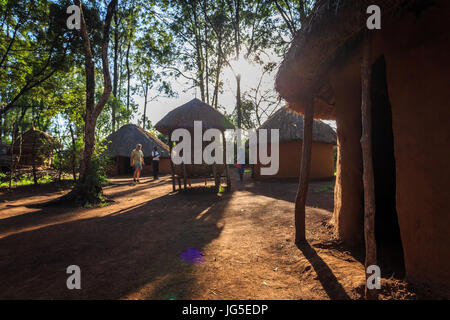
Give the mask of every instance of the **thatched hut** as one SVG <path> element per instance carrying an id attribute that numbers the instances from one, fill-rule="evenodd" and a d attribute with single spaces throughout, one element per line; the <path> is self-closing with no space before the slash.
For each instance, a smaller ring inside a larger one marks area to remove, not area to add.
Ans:
<path id="1" fill-rule="evenodd" d="M 191 146 L 194 147 L 194 121 L 202 121 L 202 134 L 208 129 L 219 129 L 222 133 L 222 141 L 224 148 L 224 160 L 226 152 L 226 142 L 224 132 L 227 129 L 234 129 L 233 124 L 221 113 L 209 105 L 195 98 L 187 103 L 182 105 L 171 111 L 154 126 L 160 132 L 166 135 L 171 139 L 172 133 L 175 129 L 187 129 L 191 134 Z M 227 186 L 230 187 L 230 178 L 227 164 L 219 164 L 209 165 L 204 163 L 200 164 L 194 164 L 193 159 L 190 164 L 172 165 L 173 171 L 173 187 L 175 191 L 175 180 L 178 180 L 179 188 L 181 188 L 181 181 L 183 178 L 185 189 L 188 180 L 195 178 L 214 178 L 217 187 L 220 183 L 220 177 L 225 176 L 227 180 Z M 168 144 L 172 147 L 172 141 Z M 191 153 L 193 157 L 194 152 Z"/>
<path id="2" fill-rule="evenodd" d="M 336 119 L 338 141 L 337 180 L 335 190 L 334 224 L 338 236 L 347 244 L 363 240 L 364 221 L 363 194 L 363 164 L 361 143 L 362 127 L 361 112 L 362 90 L 367 82 L 362 82 L 361 61 L 363 55 L 370 63 L 370 93 L 372 123 L 371 136 L 375 202 L 375 232 L 379 263 L 386 259 L 403 261 L 406 278 L 411 281 L 450 285 L 450 218 L 449 185 L 450 131 L 444 123 L 450 116 L 447 91 L 450 86 L 450 61 L 447 56 L 450 51 L 450 30 L 447 23 L 450 12 L 450 2 L 446 0 L 421 1 L 407 0 L 379 0 L 341 1 L 319 0 L 309 19 L 295 38 L 278 72 L 275 87 L 292 109 L 303 113 L 306 105 L 313 104 L 315 119 Z M 382 16 L 382 29 L 369 31 L 366 27 L 368 5 L 380 5 Z M 382 240 L 387 240 L 391 248 L 397 246 L 396 254 L 387 259 Z"/>
<path id="3" fill-rule="evenodd" d="M 133 169 L 130 165 L 130 157 L 131 151 L 135 148 L 137 144 L 141 144 L 144 155 L 144 159 L 145 165 L 143 169 L 143 173 L 153 173 L 151 152 L 155 146 L 161 154 L 160 159 L 159 173 L 166 174 L 170 172 L 170 167 L 169 156 L 170 158 L 169 148 L 165 143 L 149 132 L 138 126 L 133 124 L 126 124 L 106 138 L 107 154 L 114 158 L 114 163 L 108 167 L 108 175 L 115 175 L 132 174 Z"/>
<path id="4" fill-rule="evenodd" d="M 53 156 L 55 149 L 62 147 L 61 143 L 48 134 L 33 127 L 31 129 L 22 134 L 22 136 L 15 141 L 12 151 L 15 157 L 18 157 L 20 153 L 19 164 L 21 166 L 32 166 L 36 167 L 43 166 L 49 166 L 52 164 Z"/>
<path id="5" fill-rule="evenodd" d="M 265 176 L 260 174 L 261 163 L 253 165 L 253 177 L 257 179 L 264 178 L 298 178 L 300 173 L 301 154 L 302 150 L 303 132 L 303 116 L 287 108 L 283 107 L 272 115 L 268 120 L 261 125 L 259 129 L 279 129 L 279 170 L 277 174 L 273 176 Z M 334 176 L 334 147 L 336 144 L 336 134 L 332 128 L 327 124 L 319 120 L 315 120 L 313 126 L 313 138 L 311 168 L 310 179 L 326 179 Z"/>
<path id="6" fill-rule="evenodd" d="M 11 158 L 10 145 L 0 142 L 0 170 L 7 169 L 10 167 L 11 163 Z"/>

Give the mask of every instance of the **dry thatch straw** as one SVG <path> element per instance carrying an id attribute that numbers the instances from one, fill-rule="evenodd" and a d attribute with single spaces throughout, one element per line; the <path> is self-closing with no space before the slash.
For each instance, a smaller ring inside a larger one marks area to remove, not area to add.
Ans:
<path id="1" fill-rule="evenodd" d="M 51 156 L 55 148 L 62 148 L 62 144 L 54 138 L 48 134 L 42 131 L 38 130 L 33 127 L 29 130 L 22 134 L 21 138 L 17 139 L 14 144 L 13 149 L 14 154 L 18 154 L 20 146 L 22 156 L 31 155 L 35 155 L 36 157 L 43 158 Z"/>
<path id="2" fill-rule="evenodd" d="M 214 128 L 218 129 L 222 131 L 234 128 L 233 124 L 221 113 L 209 105 L 196 98 L 171 111 L 154 126 L 160 132 L 170 137 L 172 131 L 179 128 L 183 128 L 191 131 L 194 127 L 194 121 L 202 121 L 203 130 Z"/>
<path id="3" fill-rule="evenodd" d="M 169 147 L 163 142 L 151 133 L 136 125 L 132 124 L 128 124 L 123 126 L 118 130 L 110 135 L 106 138 L 107 148 L 107 154 L 111 156 L 116 156 L 129 157 L 132 151 L 136 146 L 137 144 L 141 144 L 143 152 L 145 156 L 150 156 L 153 149 L 156 146 L 160 152 L 162 157 L 169 157 Z"/>
<path id="4" fill-rule="evenodd" d="M 295 38 L 278 71 L 276 81 L 276 89 L 283 98 L 287 100 L 289 108 L 304 113 L 304 105 L 314 98 L 315 103 L 315 117 L 322 119 L 335 119 L 334 100 L 332 91 L 326 76 L 336 59 L 344 56 L 355 47 L 362 40 L 362 31 L 366 28 L 367 8 L 371 5 L 377 5 L 381 8 L 382 20 L 384 24 L 393 17 L 422 4 L 425 0 L 318 0 L 312 13 Z"/>
<path id="5" fill-rule="evenodd" d="M 302 115 L 283 107 L 272 115 L 265 123 L 261 125 L 259 129 L 279 129 L 279 134 L 280 142 L 284 142 L 296 140 L 303 140 L 303 117 Z M 336 145 L 337 140 L 335 131 L 328 125 L 316 119 L 313 124 L 313 141 Z"/>

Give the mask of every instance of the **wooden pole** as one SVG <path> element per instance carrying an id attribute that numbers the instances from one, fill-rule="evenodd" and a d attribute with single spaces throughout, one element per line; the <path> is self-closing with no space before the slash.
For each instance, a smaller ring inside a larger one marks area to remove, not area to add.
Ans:
<path id="1" fill-rule="evenodd" d="M 362 101 L 361 109 L 362 117 L 362 134 L 361 141 L 363 164 L 364 207 L 364 230 L 366 255 L 365 259 L 366 277 L 366 286 L 365 291 L 366 299 L 377 299 L 377 294 L 375 289 L 369 290 L 367 287 L 367 280 L 368 276 L 367 271 L 368 266 L 372 265 L 376 265 L 377 261 L 376 252 L 375 227 L 375 203 L 374 180 L 371 135 L 372 126 L 371 95 L 371 38 L 367 31 L 364 38 L 363 57 L 361 67 Z"/>
<path id="2" fill-rule="evenodd" d="M 226 146 L 226 141 L 225 136 L 223 131 L 222 133 L 224 150 L 223 158 L 224 156 L 224 161 L 226 177 L 227 185 L 227 191 L 230 191 L 231 189 L 231 181 L 228 164 L 227 165 L 226 159 L 226 155 L 227 151 Z"/>
<path id="3" fill-rule="evenodd" d="M 172 140 L 169 140 L 170 156 L 169 154 L 170 158 L 171 172 L 172 177 L 173 191 L 174 192 L 176 191 L 175 180 L 174 165 L 172 161 L 172 147 L 173 143 Z M 171 136 L 171 133 L 170 134 Z"/>
<path id="4" fill-rule="evenodd" d="M 187 187 L 187 174 L 186 165 L 187 164 L 183 163 L 183 178 L 184 188 L 186 191 Z"/>
<path id="5" fill-rule="evenodd" d="M 306 241 L 305 230 L 305 223 L 306 201 L 308 189 L 308 183 L 310 171 L 311 161 L 312 140 L 313 130 L 314 104 L 312 98 L 306 106 L 305 109 L 303 128 L 302 157 L 298 189 L 295 204 L 295 243 L 300 244 Z"/>

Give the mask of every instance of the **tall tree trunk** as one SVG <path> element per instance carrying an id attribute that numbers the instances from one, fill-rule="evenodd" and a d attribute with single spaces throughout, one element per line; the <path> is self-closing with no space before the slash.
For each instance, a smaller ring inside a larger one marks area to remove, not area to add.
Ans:
<path id="1" fill-rule="evenodd" d="M 38 147 L 37 142 L 36 140 L 37 136 L 36 134 L 33 138 L 32 149 L 31 158 L 32 156 L 32 172 L 34 185 L 38 185 L 37 172 L 36 164 L 38 155 Z"/>
<path id="2" fill-rule="evenodd" d="M 115 26 L 114 33 L 114 60 L 113 73 L 114 71 L 113 80 L 113 89 L 112 93 L 115 98 L 117 98 L 118 80 L 118 61 L 119 39 L 119 34 L 118 30 L 119 26 L 117 12 L 115 12 L 114 15 L 114 22 Z M 112 119 L 112 132 L 114 132 L 116 127 L 116 106 L 114 102 L 111 109 L 112 115 L 111 113 Z"/>
<path id="3" fill-rule="evenodd" d="M 196 10 L 197 8 L 194 6 L 192 11 L 193 15 L 193 26 L 195 37 L 196 56 L 197 72 L 197 80 L 201 95 L 201 100 L 205 103 L 205 97 L 204 74 L 204 62 L 201 37 L 200 38 L 199 24 L 198 18 Z"/>
<path id="4" fill-rule="evenodd" d="M 213 95 L 213 103 L 212 103 L 216 110 L 217 108 L 218 110 L 218 97 L 220 82 L 220 77 L 222 66 L 222 53 L 223 55 L 222 48 L 222 38 L 219 34 L 218 38 L 218 42 L 217 61 L 217 66 L 216 73 L 214 90 Z"/>
<path id="5" fill-rule="evenodd" d="M 10 151 L 11 155 L 10 162 L 9 182 L 9 191 L 13 190 L 12 189 L 12 182 L 15 170 L 16 164 L 16 160 L 14 154 L 14 149 L 16 136 L 17 128 L 17 122 L 14 122 L 12 129 L 12 138 L 10 147 Z M 22 141 L 22 139 L 20 139 L 20 145 L 19 149 L 21 149 Z M 20 153 L 19 151 L 19 155 L 20 157 Z"/>
<path id="6" fill-rule="evenodd" d="M 377 261 L 376 252 L 375 229 L 375 202 L 374 179 L 372 152 L 372 141 L 371 132 L 372 128 L 371 91 L 371 35 L 366 31 L 364 42 L 363 53 L 363 58 L 361 66 L 362 96 L 362 103 L 361 107 L 362 119 L 362 134 L 361 141 L 363 164 L 364 207 L 364 228 L 366 255 L 365 259 L 366 279 L 368 278 L 367 269 L 370 265 L 376 265 Z M 366 299 L 376 299 L 377 293 L 375 289 L 371 290 L 367 288 L 367 280 L 365 289 Z"/>
<path id="7" fill-rule="evenodd" d="M 236 76 L 237 89 L 236 92 L 236 103 L 238 122 L 238 128 L 242 128 L 242 119 L 241 100 L 241 94 L 240 89 L 241 75 L 239 74 L 237 75 Z"/>
<path id="8" fill-rule="evenodd" d="M 108 59 L 108 48 L 109 44 L 111 20 L 116 8 L 118 0 L 111 0 L 108 6 L 104 25 L 102 49 L 102 63 L 103 69 L 104 87 L 102 95 L 97 104 L 95 104 L 95 69 L 89 36 L 80 0 L 74 0 L 74 4 L 80 7 L 81 15 L 81 26 L 80 30 L 82 39 L 85 56 L 86 82 L 86 106 L 84 136 L 84 147 L 83 158 L 80 165 L 80 182 L 84 183 L 88 174 L 91 159 L 94 151 L 95 141 L 95 130 L 98 117 L 103 109 L 108 100 L 112 90 L 111 82 Z"/>
<path id="9" fill-rule="evenodd" d="M 300 174 L 298 189 L 295 204 L 295 243 L 300 244 L 306 241 L 305 230 L 305 221 L 306 203 L 308 188 L 310 171 L 311 161 L 312 140 L 313 128 L 314 106 L 312 98 L 306 106 L 303 121 L 303 131 L 302 154 Z"/>
<path id="10" fill-rule="evenodd" d="M 205 77 L 206 97 L 206 103 L 208 104 L 210 103 L 209 96 L 209 80 L 208 51 L 208 30 L 206 20 L 207 22 L 207 1 L 204 1 L 204 22 L 205 20 L 204 26 L 204 30 L 205 56 Z"/>
<path id="11" fill-rule="evenodd" d="M 71 136 L 72 144 L 72 153 L 71 157 L 72 169 L 73 179 L 75 183 L 77 181 L 76 170 L 76 144 L 73 130 L 72 125 L 69 125 L 70 132 Z"/>
<path id="12" fill-rule="evenodd" d="M 307 16 L 306 11 L 305 0 L 299 0 L 299 9 L 300 21 L 302 27 L 306 21 Z"/>
<path id="13" fill-rule="evenodd" d="M 143 121 L 143 128 L 146 129 L 146 122 L 147 106 L 148 90 L 149 85 L 147 80 L 145 84 L 144 95 L 144 104 Z"/>
<path id="14" fill-rule="evenodd" d="M 129 60 L 129 56 L 131 45 L 131 38 L 130 38 L 128 44 L 126 54 L 126 59 L 127 77 L 127 110 L 131 109 L 130 108 L 130 80 L 131 76 Z M 131 37 L 131 31 L 130 33 L 130 37 Z"/>

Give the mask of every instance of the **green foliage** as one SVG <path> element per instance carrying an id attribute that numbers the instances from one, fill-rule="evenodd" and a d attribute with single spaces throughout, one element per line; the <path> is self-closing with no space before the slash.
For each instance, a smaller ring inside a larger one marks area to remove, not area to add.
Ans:
<path id="1" fill-rule="evenodd" d="M 78 181 L 72 193 L 75 199 L 74 199 L 77 204 L 87 207 L 98 205 L 103 205 L 107 202 L 103 194 L 102 187 L 108 184 L 108 180 L 106 174 L 107 166 L 111 163 L 111 159 L 106 154 L 106 145 L 98 144 L 91 159 L 88 171 L 84 181 Z"/>
<path id="2" fill-rule="evenodd" d="M 34 185 L 34 181 L 32 175 L 30 174 L 20 174 L 13 178 L 11 185 L 13 188 L 18 187 L 29 186 Z M 45 175 L 40 176 L 37 181 L 39 185 L 44 184 L 55 183 L 53 182 L 57 181 L 56 177 L 48 174 L 43 174 Z M 4 173 L 0 173 L 0 188 L 9 188 L 9 177 L 8 175 Z M 71 180 L 70 178 L 64 177 L 63 176 L 62 180 Z"/>
<path id="3" fill-rule="evenodd" d="M 316 193 L 334 193 L 334 184 L 328 184 L 326 185 L 317 187 L 312 190 Z"/>

